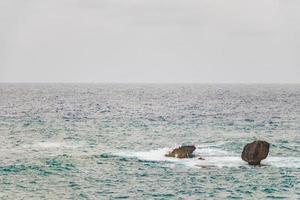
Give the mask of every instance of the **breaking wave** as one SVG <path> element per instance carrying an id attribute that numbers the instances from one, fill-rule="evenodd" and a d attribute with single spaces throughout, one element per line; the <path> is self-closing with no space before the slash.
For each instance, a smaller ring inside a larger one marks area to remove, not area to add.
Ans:
<path id="1" fill-rule="evenodd" d="M 246 166 L 244 167 L 250 166 L 241 159 L 240 155 L 235 153 L 226 151 L 221 149 L 214 148 L 210 148 L 206 147 L 207 148 L 197 148 L 194 153 L 195 157 L 187 159 L 182 159 L 167 157 L 164 155 L 172 149 L 168 148 L 162 148 L 154 150 L 133 152 L 131 151 L 126 151 L 114 153 L 114 155 L 122 157 L 136 158 L 142 161 L 170 162 L 187 166 L 188 167 L 197 167 L 201 168 L 214 167 L 220 167 L 218 168 L 227 167 L 241 167 Z M 300 157 L 277 157 L 270 156 L 261 162 L 263 166 L 281 167 L 290 168 L 300 168 Z M 198 159 L 200 155 L 206 160 L 202 160 Z"/>

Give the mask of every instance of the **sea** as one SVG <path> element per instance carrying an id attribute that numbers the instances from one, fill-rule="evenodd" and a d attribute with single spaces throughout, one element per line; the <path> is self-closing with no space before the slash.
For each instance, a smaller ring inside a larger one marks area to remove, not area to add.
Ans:
<path id="1" fill-rule="evenodd" d="M 136 200 L 151 199 L 181 199 L 185 200 L 204 199 L 300 199 L 300 84 L 123 84 L 27 83 L 0 83 L 0 199 L 132 199 Z M 262 161 L 262 166 L 250 166 L 240 158 L 243 147 L 254 140 L 264 140 L 270 143 L 270 151 L 267 159 Z M 183 159 L 164 157 L 166 153 L 181 145 L 196 145 L 195 158 Z M 198 156 L 205 158 L 199 161 Z"/>

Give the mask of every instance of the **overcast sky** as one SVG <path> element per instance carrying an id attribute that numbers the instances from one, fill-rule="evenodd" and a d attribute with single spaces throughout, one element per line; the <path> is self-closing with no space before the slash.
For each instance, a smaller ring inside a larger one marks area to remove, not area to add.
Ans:
<path id="1" fill-rule="evenodd" d="M 262 82 L 267 83 L 300 82 L 300 0 L 295 0 L 0 0 L 0 82 L 197 82 L 201 83 L 212 82 L 225 83 L 230 82 Z"/>

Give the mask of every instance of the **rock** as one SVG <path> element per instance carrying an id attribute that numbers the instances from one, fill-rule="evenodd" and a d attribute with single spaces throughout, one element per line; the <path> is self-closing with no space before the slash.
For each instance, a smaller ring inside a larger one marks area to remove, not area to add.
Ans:
<path id="1" fill-rule="evenodd" d="M 165 155 L 165 156 L 169 157 L 184 158 L 191 158 L 193 151 L 197 148 L 193 145 L 189 146 L 181 146 L 177 148 L 176 148 L 172 151 Z"/>
<path id="2" fill-rule="evenodd" d="M 251 143 L 247 144 L 244 148 L 241 156 L 244 161 L 248 162 L 249 165 L 260 165 L 261 160 L 265 159 L 268 155 L 269 151 L 269 146 L 271 145 L 267 142 L 258 140 Z"/>

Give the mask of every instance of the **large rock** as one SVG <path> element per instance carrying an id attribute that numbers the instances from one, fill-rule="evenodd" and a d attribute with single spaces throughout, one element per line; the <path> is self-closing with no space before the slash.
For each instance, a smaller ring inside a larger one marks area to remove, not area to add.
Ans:
<path id="1" fill-rule="evenodd" d="M 193 151 L 197 148 L 193 145 L 189 146 L 181 146 L 177 148 L 176 148 L 172 151 L 165 155 L 165 156 L 169 157 L 184 158 L 190 158 L 194 155 L 192 155 Z"/>
<path id="2" fill-rule="evenodd" d="M 260 165 L 261 160 L 265 159 L 268 156 L 270 144 L 268 142 L 259 140 L 248 144 L 244 147 L 243 151 L 241 156 L 244 161 L 248 162 L 248 164 L 253 165 Z"/>

